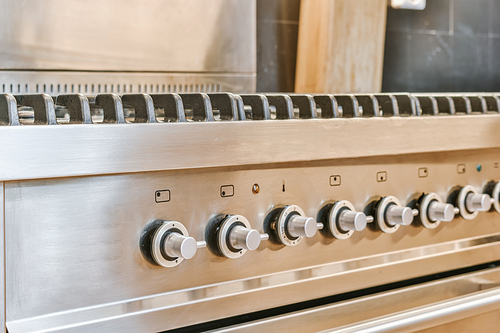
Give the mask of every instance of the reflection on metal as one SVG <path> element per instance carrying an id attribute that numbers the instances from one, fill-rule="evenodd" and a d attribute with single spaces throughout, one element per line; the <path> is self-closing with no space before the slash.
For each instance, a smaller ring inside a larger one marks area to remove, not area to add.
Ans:
<path id="1" fill-rule="evenodd" d="M 387 332 L 416 331 L 446 324 L 450 322 L 485 313 L 487 312 L 500 310 L 500 288 L 493 288 L 493 289 L 479 292 L 434 304 L 430 304 L 423 307 L 414 309 L 375 319 L 363 323 L 359 323 L 338 328 L 332 331 L 328 330 L 323 332 L 351 333 L 368 332 Z"/>
<path id="2" fill-rule="evenodd" d="M 0 181 L 0 225 L 2 226 L 0 229 L 0 259 L 2 263 L 0 266 L 0 300 L 2 300 L 0 303 L 0 325 L 2 326 L 1 331 L 5 331 L 6 315 L 6 301 L 5 279 L 5 275 L 6 271 L 5 266 L 5 207 L 5 200 L 4 196 L 5 190 L 4 183 Z M 0 97 L 0 104 L 2 101 Z"/>
<path id="3" fill-rule="evenodd" d="M 318 283 L 318 279 L 325 279 L 330 282 L 335 276 L 345 279 L 351 274 L 367 270 L 376 271 L 383 267 L 391 265 L 396 266 L 400 263 L 413 259 L 423 260 L 445 254 L 470 250 L 488 245 L 486 249 L 498 251 L 500 247 L 500 235 L 466 240 L 386 254 L 319 266 L 234 281 L 215 284 L 143 297 L 67 311 L 56 312 L 49 315 L 36 316 L 26 319 L 8 321 L 9 332 L 29 332 L 38 327 L 44 327 L 49 330 L 56 330 L 68 326 L 75 326 L 77 332 L 100 326 L 96 325 L 103 321 L 110 322 L 110 327 L 124 327 L 132 325 L 137 325 L 135 317 L 153 311 L 157 312 L 156 316 L 161 316 L 162 311 L 171 311 L 176 308 L 181 308 L 194 304 L 202 304 L 208 302 L 229 300 L 243 293 L 259 295 L 263 293 L 277 296 L 286 290 L 296 288 L 305 290 Z M 159 323 L 152 323 L 147 328 L 156 328 Z M 128 331 L 124 328 L 123 332 L 138 331 L 131 326 Z"/>
<path id="4" fill-rule="evenodd" d="M 53 96 L 61 94 L 68 94 L 79 93 L 87 95 L 92 95 L 110 93 L 122 94 L 131 93 L 170 93 L 201 92 L 208 93 L 225 91 L 242 92 L 251 92 L 255 91 L 256 74 L 252 73 L 248 74 L 244 73 L 231 74 L 219 73 L 176 73 L 98 72 L 44 71 L 6 71 L 0 71 L 0 93 L 22 94 L 45 93 Z"/>
<path id="5" fill-rule="evenodd" d="M 73 93 L 90 94 L 110 93 L 213 92 L 223 91 L 254 92 L 256 87 L 256 1 L 220 0 L 207 1 L 187 0 L 180 3 L 175 0 L 156 0 L 143 4 L 137 1 L 120 1 L 78 0 L 74 1 L 48 0 L 41 2 L 21 2 L 14 0 L 0 0 L 0 33 L 1 49 L 7 51 L 0 54 L 0 93 L 44 93 L 54 95 Z"/>
<path id="6" fill-rule="evenodd" d="M 388 0 L 389 6 L 396 9 L 403 9 L 420 10 L 424 10 L 426 6 L 426 0 Z"/>
<path id="7" fill-rule="evenodd" d="M 319 307 L 225 328 L 214 330 L 210 332 L 228 333 L 232 332 L 247 333 L 266 330 L 273 331 L 278 329 L 289 332 L 412 332 L 431 327 L 445 325 L 450 322 L 464 318 L 470 320 L 473 316 L 500 308 L 500 269 L 496 268 L 436 281 L 356 299 Z M 481 331 L 481 326 L 475 326 L 476 322 L 471 321 L 460 326 L 463 331 Z M 442 326 L 441 331 L 446 332 L 450 331 L 446 326 Z M 306 322 L 308 327 L 303 327 Z"/>

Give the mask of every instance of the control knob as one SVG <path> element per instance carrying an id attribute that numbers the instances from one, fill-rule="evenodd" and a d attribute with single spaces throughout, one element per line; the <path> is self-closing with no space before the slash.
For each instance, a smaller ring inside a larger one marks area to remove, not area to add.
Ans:
<path id="1" fill-rule="evenodd" d="M 316 233 L 318 229 L 318 224 L 314 218 L 310 217 L 305 217 L 298 215 L 291 215 L 287 222 L 287 230 L 290 235 L 295 238 L 300 237 L 313 237 Z"/>
<path id="2" fill-rule="evenodd" d="M 175 257 L 179 257 L 185 259 L 191 259 L 196 253 L 198 246 L 197 242 L 194 238 L 189 236 L 185 236 L 177 232 L 173 232 L 166 236 L 163 242 L 163 249 L 167 256 L 175 258 Z"/>
<path id="3" fill-rule="evenodd" d="M 490 181 L 487 185 L 484 192 L 488 194 L 489 194 L 492 199 L 491 201 L 493 206 L 493 209 L 500 213 L 500 182 Z"/>
<path id="4" fill-rule="evenodd" d="M 248 251 L 252 251 L 257 249 L 262 241 L 269 238 L 268 234 L 260 232 L 252 228 L 248 220 L 244 216 L 238 215 L 227 215 L 222 220 L 217 228 L 216 235 L 217 248 L 222 255 L 228 258 L 234 259 L 240 257 Z"/>
<path id="5" fill-rule="evenodd" d="M 453 220 L 455 214 L 459 212 L 459 209 L 454 207 L 450 204 L 436 201 L 432 201 L 429 205 L 428 210 L 428 215 L 430 220 L 435 221 L 442 221 L 449 222 Z"/>
<path id="6" fill-rule="evenodd" d="M 460 215 L 465 219 L 469 220 L 473 219 L 477 216 L 479 211 L 486 211 L 490 210 L 491 206 L 494 202 L 488 194 L 482 194 L 478 193 L 476 189 L 470 185 L 468 185 L 461 188 L 458 194 L 457 205 L 459 208 Z"/>
<path id="7" fill-rule="evenodd" d="M 477 194 L 469 193 L 466 198 L 466 209 L 469 211 L 488 211 L 491 207 L 491 199 L 489 195 L 487 194 Z"/>
<path id="8" fill-rule="evenodd" d="M 346 200 L 342 200 L 334 203 L 335 204 L 327 206 L 328 212 L 323 223 L 328 227 L 323 229 L 323 232 L 338 239 L 347 239 L 356 231 L 363 231 L 366 227 L 367 223 L 373 222 L 373 216 L 367 216 L 362 212 L 357 212 L 353 204 Z"/>
<path id="9" fill-rule="evenodd" d="M 402 225 L 406 226 L 412 223 L 414 214 L 412 209 L 408 207 L 402 207 L 395 205 L 397 204 L 392 204 L 387 207 L 385 215 L 385 220 L 387 224 L 392 226 L 397 225 Z M 418 215 L 418 210 L 417 213 Z"/>
<path id="10" fill-rule="evenodd" d="M 298 205 L 287 205 L 279 211 L 276 219 L 271 227 L 275 232 L 280 242 L 285 245 L 290 246 L 298 245 L 304 237 L 312 237 L 316 234 L 317 230 L 323 228 L 323 224 L 317 222 L 313 217 L 306 217 L 304 212 Z"/>
<path id="11" fill-rule="evenodd" d="M 157 220 L 147 226 L 144 230 L 141 236 L 141 242 L 140 247 L 144 257 L 149 261 L 154 264 L 165 267 L 173 267 L 178 265 L 185 259 L 191 259 L 196 253 L 198 248 L 206 247 L 205 241 L 197 241 L 192 237 L 190 237 L 187 230 L 184 225 L 176 221 L 167 221 Z"/>
<path id="12" fill-rule="evenodd" d="M 454 207 L 452 204 L 446 203 L 443 200 L 438 194 L 434 193 L 430 193 L 424 194 L 419 198 L 419 217 L 420 221 L 424 227 L 431 229 L 436 228 L 442 222 L 449 222 L 454 219 L 455 215 L 459 213 L 459 208 Z"/>
<path id="13" fill-rule="evenodd" d="M 392 196 L 388 196 L 379 200 L 376 207 L 376 213 L 375 215 L 379 229 L 385 233 L 393 233 L 398 230 L 400 226 L 406 226 L 411 224 L 413 220 L 414 216 L 418 215 L 419 211 L 416 209 L 412 209 L 406 206 L 402 206 L 400 202 L 396 197 Z"/>

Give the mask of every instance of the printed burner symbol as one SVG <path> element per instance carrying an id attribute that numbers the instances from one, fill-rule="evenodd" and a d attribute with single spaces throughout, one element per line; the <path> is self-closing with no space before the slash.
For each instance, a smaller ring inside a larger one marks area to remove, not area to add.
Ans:
<path id="1" fill-rule="evenodd" d="M 460 174 L 464 174 L 466 172 L 466 168 L 465 164 L 461 164 L 457 165 L 457 173 Z"/>
<path id="2" fill-rule="evenodd" d="M 385 171 L 381 171 L 383 172 L 378 172 L 377 175 L 377 182 L 383 182 L 387 181 L 387 172 Z"/>
<path id="3" fill-rule="evenodd" d="M 419 178 L 424 178 L 428 176 L 428 170 L 425 166 L 424 168 L 419 168 L 418 173 Z"/>
<path id="4" fill-rule="evenodd" d="M 234 186 L 232 185 L 222 185 L 220 189 L 220 196 L 223 197 L 230 197 L 234 195 Z"/>
<path id="5" fill-rule="evenodd" d="M 330 186 L 340 186 L 341 184 L 341 176 L 339 175 L 333 175 L 331 176 L 330 177 Z"/>
<path id="6" fill-rule="evenodd" d="M 157 190 L 155 193 L 155 202 L 158 203 L 169 202 L 171 198 L 170 194 L 170 190 Z"/>

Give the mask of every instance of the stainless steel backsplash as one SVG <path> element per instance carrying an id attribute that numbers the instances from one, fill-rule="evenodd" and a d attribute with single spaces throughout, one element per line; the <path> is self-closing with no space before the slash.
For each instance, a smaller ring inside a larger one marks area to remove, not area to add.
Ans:
<path id="1" fill-rule="evenodd" d="M 217 91 L 223 90 L 242 91 L 254 91 L 256 71 L 256 1 L 221 0 L 151 1 L 89 0 L 65 1 L 61 0 L 31 1 L 0 0 L 0 82 L 0 92 L 25 93 L 44 93 L 54 94 L 68 92 L 92 94 L 107 92 L 156 92 Z"/>

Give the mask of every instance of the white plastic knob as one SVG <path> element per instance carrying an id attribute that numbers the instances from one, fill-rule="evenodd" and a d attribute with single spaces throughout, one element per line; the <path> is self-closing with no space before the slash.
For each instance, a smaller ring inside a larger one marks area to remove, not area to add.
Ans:
<path id="1" fill-rule="evenodd" d="M 322 224 L 316 222 L 315 218 L 309 217 L 304 217 L 299 215 L 295 215 L 289 218 L 287 225 L 287 230 L 291 236 L 296 237 L 313 237 L 316 233 L 318 229 L 322 227 Z"/>
<path id="2" fill-rule="evenodd" d="M 231 231 L 229 237 L 230 242 L 232 247 L 239 249 L 244 249 L 252 251 L 257 249 L 259 247 L 261 240 L 265 240 L 268 239 L 268 234 L 263 234 L 261 235 L 258 231 L 254 229 L 250 229 L 242 226 L 235 226 Z"/>
<path id="3" fill-rule="evenodd" d="M 471 212 L 480 211 L 488 211 L 491 207 L 491 197 L 487 194 L 477 194 L 471 193 L 467 195 L 466 200 L 466 206 L 467 210 Z"/>
<path id="4" fill-rule="evenodd" d="M 339 226 L 342 230 L 347 231 L 351 230 L 356 231 L 361 231 L 365 229 L 367 224 L 367 218 L 365 214 L 361 212 L 354 212 L 349 210 L 345 210 L 340 213 L 339 220 Z"/>
<path id="5" fill-rule="evenodd" d="M 176 232 L 173 232 L 168 235 L 164 241 L 164 250 L 167 255 L 174 258 L 178 257 L 186 259 L 190 259 L 196 254 L 198 246 L 196 240 L 192 237 L 182 235 Z M 202 245 L 200 243 L 200 248 Z"/>
<path id="6" fill-rule="evenodd" d="M 404 225 L 409 225 L 412 223 L 414 215 L 412 209 L 408 207 L 403 207 L 392 205 L 387 208 L 386 215 L 386 222 L 390 225 L 397 225 L 395 224 Z"/>
<path id="7" fill-rule="evenodd" d="M 429 218 L 433 221 L 438 221 L 438 220 L 442 221 L 449 222 L 453 220 L 455 215 L 455 208 L 453 205 L 446 203 L 442 203 L 435 201 L 434 201 L 429 204 L 428 210 L 428 214 Z"/>

